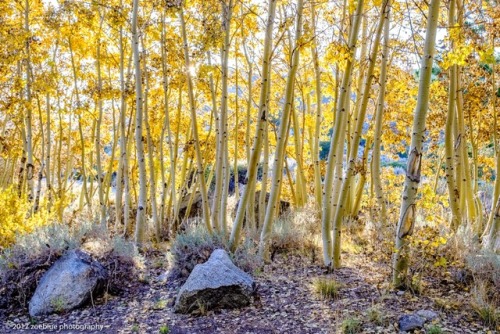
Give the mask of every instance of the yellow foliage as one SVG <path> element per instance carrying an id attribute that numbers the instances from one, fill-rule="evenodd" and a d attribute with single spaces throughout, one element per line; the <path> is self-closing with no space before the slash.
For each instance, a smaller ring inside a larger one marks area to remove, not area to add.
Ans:
<path id="1" fill-rule="evenodd" d="M 0 226 L 0 247 L 6 247 L 12 244 L 15 240 L 16 233 L 21 232 L 25 229 L 23 225 L 25 218 L 27 207 L 27 201 L 18 197 L 18 196 L 13 186 L 9 188 L 0 191 L 0 215 L 2 218 L 2 223 Z"/>
<path id="2" fill-rule="evenodd" d="M 409 237 L 409 239 L 413 250 L 416 254 L 416 257 L 423 261 L 422 265 L 425 266 L 431 262 L 434 268 L 442 267 L 446 267 L 448 263 L 444 247 L 447 243 L 448 236 L 441 235 L 439 229 L 435 227 L 426 226 L 416 231 L 415 235 Z"/>
<path id="3" fill-rule="evenodd" d="M 50 220 L 47 212 L 43 211 L 27 218 L 27 214 L 30 207 L 30 204 L 25 197 L 19 197 L 14 186 L 0 190 L 0 217 L 2 217 L 2 222 L 0 225 L 0 249 L 8 247 L 16 241 L 16 236 L 20 234 L 26 234 L 32 232 L 36 227 L 44 225 Z"/>
<path id="4" fill-rule="evenodd" d="M 461 66 L 466 65 L 467 61 L 467 59 L 472 52 L 474 48 L 470 45 L 459 45 L 453 50 L 445 55 L 442 64 L 443 69 L 447 69 L 451 66 L 453 65 L 457 65 Z"/>
<path id="5" fill-rule="evenodd" d="M 495 47 L 490 47 L 483 51 L 479 51 L 480 60 L 482 63 L 493 64 L 495 63 L 494 48 Z"/>

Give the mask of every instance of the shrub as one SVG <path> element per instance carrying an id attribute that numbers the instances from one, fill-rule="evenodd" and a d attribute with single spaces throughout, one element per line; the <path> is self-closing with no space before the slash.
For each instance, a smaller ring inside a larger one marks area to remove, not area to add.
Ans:
<path id="1" fill-rule="evenodd" d="M 492 287 L 498 292 L 500 291 L 500 256 L 497 254 L 490 251 L 483 250 L 476 253 L 469 254 L 466 258 L 466 263 L 472 274 L 474 281 L 479 282 L 484 282 L 488 285 Z M 500 300 L 500 296 L 495 296 L 498 297 Z"/>
<path id="2" fill-rule="evenodd" d="M 219 248 L 229 250 L 222 234 L 215 232 L 210 235 L 203 224 L 194 224 L 186 227 L 185 232 L 178 234 L 172 245 L 171 252 L 173 259 L 173 269 L 171 275 L 174 278 L 187 278 L 196 265 L 207 261 L 213 251 Z M 254 243 L 250 240 L 246 240 L 238 249 L 234 254 L 230 254 L 233 260 L 238 267 L 247 272 L 252 272 L 257 268 L 261 266 L 261 262 L 256 254 L 256 249 Z"/>
<path id="3" fill-rule="evenodd" d="M 487 283 L 483 282 L 478 282 L 475 286 L 473 290 L 472 297 L 472 306 L 474 310 L 481 319 L 485 325 L 493 329 L 500 325 L 500 313 L 497 309 L 497 306 L 495 302 L 489 295 L 489 288 Z"/>
<path id="4" fill-rule="evenodd" d="M 17 191 L 14 186 L 4 189 L 0 189 L 0 217 L 2 217 L 2 222 L 0 225 L 0 250 L 7 248 L 15 243 L 17 238 L 22 235 L 28 234 L 38 227 L 43 226 L 50 222 L 52 216 L 47 211 L 42 209 L 35 214 L 28 216 L 30 207 L 30 203 L 25 196 L 19 197 Z"/>
<path id="5" fill-rule="evenodd" d="M 410 290 L 415 294 L 421 294 L 425 286 L 425 278 L 431 276 L 443 276 L 446 272 L 445 270 L 452 260 L 448 252 L 449 236 L 434 226 L 425 225 L 415 231 L 413 235 L 407 237 L 410 244 L 409 256 L 412 260 L 411 267 L 404 283 L 404 287 Z"/>
<path id="6" fill-rule="evenodd" d="M 319 251 L 319 244 L 321 240 L 320 231 L 320 224 L 316 209 L 310 202 L 309 204 L 299 210 L 287 213 L 274 222 L 269 243 L 272 260 L 275 254 L 288 253 L 295 253 L 305 255 L 311 255 L 314 262 Z"/>

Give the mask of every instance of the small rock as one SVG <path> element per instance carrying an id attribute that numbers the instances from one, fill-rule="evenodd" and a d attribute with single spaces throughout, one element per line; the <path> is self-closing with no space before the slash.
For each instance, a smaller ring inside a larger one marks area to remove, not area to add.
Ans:
<path id="1" fill-rule="evenodd" d="M 423 310 L 419 310 L 416 314 L 421 317 L 425 319 L 427 321 L 431 321 L 438 317 L 438 314 L 435 312 L 431 310 L 421 309 Z"/>
<path id="2" fill-rule="evenodd" d="M 405 331 L 405 332 L 423 328 L 425 321 L 425 319 L 415 314 L 406 314 L 408 315 L 403 315 L 398 319 L 398 323 L 400 331 Z"/>

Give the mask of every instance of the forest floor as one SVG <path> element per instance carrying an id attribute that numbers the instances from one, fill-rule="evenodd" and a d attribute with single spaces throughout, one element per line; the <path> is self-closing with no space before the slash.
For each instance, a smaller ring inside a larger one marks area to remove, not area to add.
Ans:
<path id="1" fill-rule="evenodd" d="M 48 316 L 35 322 L 29 318 L 26 309 L 5 316 L 0 321 L 0 333 L 160 333 L 161 326 L 168 326 L 168 333 L 231 333 L 341 333 L 342 324 L 359 321 L 360 326 L 354 333 L 398 333 L 397 323 L 399 316 L 421 310 L 432 310 L 439 315 L 432 323 L 438 324 L 443 333 L 496 333 L 483 326 L 470 305 L 470 293 L 466 287 L 451 280 L 434 278 L 426 282 L 426 286 L 420 295 L 386 288 L 391 269 L 386 265 L 374 262 L 365 254 L 343 253 L 343 268 L 327 274 L 317 261 L 313 263 L 311 257 L 277 253 L 272 263 L 266 265 L 255 277 L 258 287 L 258 297 L 251 306 L 237 310 L 223 310 L 195 316 L 173 313 L 173 303 L 181 281 L 167 279 L 169 266 L 165 252 L 154 252 L 146 257 L 146 275 L 138 282 L 131 282 L 127 290 L 119 296 L 107 295 L 88 307 L 63 314 Z M 326 277 L 334 278 L 340 285 L 338 297 L 332 300 L 321 299 L 313 290 L 313 280 Z M 103 325 L 103 330 L 58 330 L 63 324 L 80 326 Z M 25 324 L 37 329 L 27 330 L 14 329 L 16 324 Z"/>

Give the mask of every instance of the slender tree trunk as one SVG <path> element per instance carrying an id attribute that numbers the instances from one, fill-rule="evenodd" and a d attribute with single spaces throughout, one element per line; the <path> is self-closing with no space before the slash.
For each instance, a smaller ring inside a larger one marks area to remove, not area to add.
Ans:
<path id="1" fill-rule="evenodd" d="M 457 102 L 456 97 L 457 86 L 456 81 L 457 65 L 452 65 L 449 70 L 448 110 L 445 133 L 446 177 L 449 195 L 450 206 L 452 213 L 452 227 L 455 231 L 461 223 L 462 217 L 461 215 L 460 196 L 457 180 L 461 184 L 461 169 L 458 169 L 458 173 L 455 173 L 454 147 L 453 138 L 453 128 L 456 117 L 455 111 Z M 453 28 L 455 24 L 455 16 L 456 0 L 451 0 L 450 3 L 448 25 Z M 451 45 L 451 49 L 454 50 L 454 43 L 452 40 Z M 457 139 L 461 142 L 461 137 Z"/>
<path id="2" fill-rule="evenodd" d="M 219 231 L 225 234 L 227 228 L 226 219 L 227 192 L 229 180 L 228 145 L 228 127 L 227 122 L 228 100 L 228 61 L 230 50 L 230 25 L 233 8 L 233 1 L 229 0 L 227 4 L 224 0 L 222 3 L 222 10 L 223 14 L 222 25 L 224 33 L 224 39 L 221 51 L 222 67 L 221 65 L 222 75 L 221 108 L 220 110 L 218 130 L 219 130 L 217 142 L 216 181 L 214 200 L 212 210 L 212 215 L 213 223 Z"/>
<path id="3" fill-rule="evenodd" d="M 73 74 L 74 78 L 74 86 L 77 106 L 79 109 L 77 113 L 78 121 L 78 128 L 80 140 L 81 150 L 81 166 L 82 188 L 82 193 L 85 199 L 90 213 L 92 213 L 92 207 L 91 198 L 89 194 L 87 178 L 86 167 L 85 141 L 83 132 L 82 117 L 81 113 L 84 112 L 80 109 L 82 105 L 80 98 L 78 84 L 78 79 L 75 61 L 72 48 L 71 38 L 68 38 L 68 42 L 72 67 Z"/>
<path id="4" fill-rule="evenodd" d="M 493 128 L 493 139 L 496 158 L 496 175 L 493 193 L 492 196 L 492 205 L 490 214 L 485 228 L 482 237 L 484 248 L 494 251 L 498 251 L 500 248 L 500 238 L 499 234 L 500 228 L 500 158 L 500 149 L 497 136 L 498 119 L 497 114 L 498 95 L 494 93 L 497 89 L 497 85 L 495 77 L 495 65 L 493 65 L 492 78 L 492 85 L 494 97 L 492 105 L 494 119 Z"/>
<path id="5" fill-rule="evenodd" d="M 152 221 L 155 232 L 156 241 L 159 242 L 160 238 L 161 229 L 160 224 L 158 217 L 158 212 L 156 194 L 156 179 L 154 163 L 154 150 L 150 127 L 149 118 L 149 103 L 148 105 L 149 97 L 149 75 L 147 72 L 146 66 L 144 66 L 145 87 L 144 100 L 144 123 L 146 130 L 146 140 L 148 151 L 149 182 L 150 190 L 151 213 L 152 217 Z M 143 39 L 143 48 L 146 49 Z M 146 59 L 144 56 L 144 63 L 146 63 Z"/>
<path id="6" fill-rule="evenodd" d="M 162 32 L 161 37 L 162 45 L 161 49 L 162 63 L 162 70 L 163 78 L 162 80 L 164 96 L 164 111 L 165 115 L 163 129 L 165 129 L 166 127 L 170 161 L 169 167 L 170 177 L 170 195 L 174 208 L 177 208 L 176 187 L 176 156 L 172 142 L 173 137 L 170 125 L 169 105 L 168 84 L 166 61 L 167 62 L 165 48 L 166 41 L 165 20 L 165 14 L 162 18 Z M 163 179 L 164 194 L 163 192 L 162 204 L 163 202 L 164 204 L 167 184 Z M 176 215 L 172 216 L 174 225 L 175 223 Z M 170 210 L 167 210 L 167 215 L 170 215 Z M 162 141 L 165 139 L 162 135 Z M 182 104 L 181 98 L 179 103 Z"/>
<path id="7" fill-rule="evenodd" d="M 343 153 L 343 139 L 345 132 L 346 121 L 348 116 L 349 110 L 345 109 L 346 102 L 349 97 L 353 67 L 353 60 L 356 50 L 357 39 L 359 32 L 364 1 L 360 0 L 357 5 L 356 11 L 353 17 L 353 21 L 348 41 L 349 55 L 343 77 L 339 96 L 337 100 L 337 108 L 335 116 L 334 132 L 331 137 L 330 148 L 327 165 L 327 170 L 323 190 L 322 234 L 323 244 L 323 256 L 324 264 L 328 267 L 332 267 L 332 249 L 331 226 L 331 220 L 333 208 L 337 201 L 333 201 L 332 187 L 335 168 L 338 159 L 343 159 L 338 154 L 341 148 Z M 335 178 L 342 177 L 340 175 Z"/>
<path id="8" fill-rule="evenodd" d="M 30 48 L 31 35 L 29 22 L 30 4 L 29 0 L 25 0 L 25 5 L 24 20 L 25 18 L 26 46 L 26 101 L 25 126 L 26 130 L 25 135 L 25 143 L 27 160 L 26 163 L 26 179 L 28 187 L 28 199 L 31 203 L 34 199 L 34 176 L 33 145 L 32 122 L 32 82 L 31 59 L 31 46 Z"/>
<path id="9" fill-rule="evenodd" d="M 43 126 L 43 120 L 41 107 L 40 102 L 37 96 L 37 104 L 38 108 L 39 120 L 41 136 L 42 143 L 41 144 L 41 165 L 38 171 L 38 175 L 37 184 L 34 202 L 33 209 L 33 213 L 37 213 L 39 210 L 41 193 L 42 185 L 43 174 L 48 172 L 45 169 L 45 147 L 46 149 L 45 136 Z"/>
<path id="10" fill-rule="evenodd" d="M 205 178 L 203 159 L 201 152 L 199 138 L 198 134 L 196 109 L 193 88 L 192 78 L 190 72 L 190 62 L 185 23 L 183 10 L 180 11 L 180 16 L 182 35 L 184 46 L 184 52 L 188 90 L 188 94 L 190 105 L 190 113 L 192 120 L 191 122 L 197 163 L 197 169 L 198 181 L 200 184 L 200 191 L 202 196 L 203 214 L 205 225 L 209 233 L 212 233 L 212 226 L 210 216 L 210 211 L 209 202 Z"/>
<path id="11" fill-rule="evenodd" d="M 119 138 L 120 156 L 116 180 L 115 203 L 116 218 L 115 223 L 115 231 L 118 232 L 120 226 L 123 218 L 123 191 L 126 174 L 125 167 L 125 162 L 127 155 L 127 142 L 125 126 L 126 110 L 126 105 L 124 67 L 124 56 L 123 33 L 123 27 L 120 25 L 119 38 L 119 42 L 120 58 L 119 63 L 120 85 L 120 105 L 119 128 L 120 134 Z M 123 1 L 120 1 L 120 7 L 123 11 Z"/>
<path id="12" fill-rule="evenodd" d="M 352 182 L 355 171 L 355 166 L 362 129 L 366 113 L 371 87 L 378 49 L 380 42 L 381 33 L 383 29 L 385 17 L 384 13 L 388 4 L 388 0 L 385 0 L 382 4 L 379 21 L 369 62 L 369 67 L 366 74 L 360 99 L 359 110 L 356 115 L 355 120 L 356 124 L 353 130 L 353 137 L 351 141 L 351 146 L 349 160 L 346 175 L 342 184 L 338 205 L 334 220 L 333 247 L 333 264 L 334 268 L 339 268 L 341 264 L 340 262 L 341 238 L 341 230 L 342 220 L 344 216 L 344 208 L 343 203 L 345 203 L 352 187 Z"/>
<path id="13" fill-rule="evenodd" d="M 361 169 L 358 173 L 359 175 L 358 180 L 354 188 L 354 192 L 353 205 L 351 209 L 351 216 L 357 217 L 360 211 L 361 203 L 363 192 L 366 182 L 366 175 L 368 170 L 367 165 L 369 148 L 372 146 L 371 138 L 368 138 L 365 143 L 365 145 L 360 169 Z"/>
<path id="14" fill-rule="evenodd" d="M 459 194 L 466 200 L 466 206 L 462 208 L 462 215 L 465 208 L 467 211 L 467 218 L 470 223 L 476 223 L 477 219 L 477 225 L 481 226 L 481 214 L 476 209 L 474 195 L 475 192 L 473 188 L 471 177 L 471 173 L 468 156 L 467 139 L 464 122 L 465 117 L 464 116 L 463 106 L 464 102 L 461 75 L 462 71 L 462 67 L 458 65 L 456 65 L 456 96 L 457 102 L 456 106 L 457 116 L 457 127 L 458 133 L 455 142 L 456 149 L 459 153 L 459 160 L 462 167 L 462 177 L 458 180 L 461 184 L 460 188 L 464 190 Z M 459 27 L 458 29 L 462 29 L 464 22 L 463 0 L 456 0 L 457 18 L 458 18 L 457 22 Z"/>
<path id="15" fill-rule="evenodd" d="M 276 209 L 276 204 L 278 197 L 278 193 L 282 177 L 285 149 L 285 143 L 288 136 L 288 125 L 292 113 L 295 78 L 299 62 L 300 48 L 301 50 L 303 0 L 297 0 L 296 24 L 295 39 L 290 69 L 288 73 L 285 95 L 284 108 L 282 113 L 274 158 L 274 162 L 272 174 L 272 182 L 268 204 L 259 243 L 259 256 L 262 258 L 267 257 L 267 245 L 272 229 L 272 223 Z"/>
<path id="16" fill-rule="evenodd" d="M 102 169 L 101 156 L 101 129 L 103 114 L 102 82 L 100 54 L 100 47 L 101 42 L 99 37 L 97 43 L 97 62 L 96 60 L 98 83 L 98 117 L 97 121 L 95 141 L 96 161 L 96 165 L 98 177 L 98 192 L 100 207 L 100 223 L 102 227 L 107 227 L 107 216 L 107 206 L 104 200 L 104 177 Z M 101 19 L 101 25 L 103 23 Z"/>
<path id="17" fill-rule="evenodd" d="M 264 137 L 262 166 L 262 170 L 261 189 L 258 200 L 258 216 L 255 222 L 257 232 L 258 231 L 265 219 L 266 209 L 266 202 L 269 174 L 269 125 L 266 121 L 263 134 Z M 255 209 L 254 207 L 255 201 L 251 199 L 252 206 L 248 209 L 252 210 L 252 215 L 253 219 L 255 219 L 254 215 Z M 255 193 L 256 192 L 252 191 L 251 198 L 255 198 Z M 269 95 L 268 98 L 269 101 Z"/>
<path id="18" fill-rule="evenodd" d="M 321 107 L 322 103 L 321 76 L 321 70 L 319 64 L 319 60 L 317 48 L 317 38 L 314 38 L 311 48 L 315 77 L 316 108 L 315 118 L 314 139 L 313 147 L 312 151 L 314 168 L 315 197 L 318 211 L 321 209 L 322 197 L 321 185 L 322 181 L 320 163 L 320 155 L 319 148 L 321 131 L 322 113 Z M 316 13 L 314 3 L 313 1 L 311 4 L 311 16 L 314 36 L 316 34 Z"/>
<path id="19" fill-rule="evenodd" d="M 353 66 L 353 60 L 356 50 L 357 39 L 359 32 L 364 1 L 360 0 L 358 2 L 351 29 L 348 43 L 349 51 L 349 58 L 344 73 L 337 104 L 337 108 L 335 118 L 334 132 L 331 139 L 330 146 L 330 150 L 328 158 L 327 171 L 324 184 L 323 193 L 322 229 L 323 243 L 323 254 L 324 264 L 328 267 L 332 267 L 332 250 L 331 225 L 331 220 L 333 208 L 337 201 L 333 199 L 332 187 L 334 172 L 334 167 L 338 161 L 343 157 L 338 155 L 342 146 L 342 155 L 343 153 L 343 140 L 345 133 L 346 122 L 349 111 L 345 107 L 350 91 Z M 338 169 L 335 174 L 337 179 L 341 177 Z"/>
<path id="20" fill-rule="evenodd" d="M 254 196 L 250 197 L 251 191 L 256 182 L 258 163 L 260 156 L 263 137 L 262 133 L 265 131 L 265 125 L 267 121 L 268 109 L 268 93 L 270 85 L 270 73 L 272 42 L 272 38 L 274 23 L 274 19 L 276 11 L 276 0 L 269 0 L 268 11 L 268 17 L 265 36 L 263 56 L 262 73 L 261 87 L 259 105 L 259 109 L 256 134 L 248 167 L 246 179 L 247 183 L 244 190 L 239 203 L 229 242 L 231 251 L 235 251 L 239 243 L 241 229 L 243 224 L 243 220 L 247 204 L 250 200 L 254 202 Z M 248 97 L 251 98 L 251 92 Z"/>
<path id="21" fill-rule="evenodd" d="M 139 49 L 138 22 L 138 14 L 139 0 L 133 0 L 132 25 L 132 46 L 134 59 L 135 77 L 136 103 L 136 113 L 135 136 L 138 167 L 139 169 L 139 194 L 137 206 L 136 224 L 135 231 L 135 241 L 138 246 L 142 246 L 145 241 L 146 217 L 147 186 L 146 177 L 146 170 L 144 146 L 143 142 L 144 140 L 142 126 L 143 128 L 143 103 L 142 78 Z"/>
<path id="22" fill-rule="evenodd" d="M 406 278 L 409 259 L 408 256 L 408 236 L 412 236 L 416 215 L 416 198 L 421 175 L 422 149 L 425 137 L 425 123 L 429 102 L 429 93 L 437 28 L 438 21 L 440 0 L 431 0 L 429 7 L 424 53 L 421 62 L 418 96 L 417 103 L 414 114 L 413 127 L 405 181 L 400 211 L 400 215 L 396 232 L 395 249 L 393 260 L 393 284 L 398 287 L 403 286 L 406 282 Z"/>
<path id="23" fill-rule="evenodd" d="M 47 153 L 45 158 L 46 172 L 46 184 L 48 200 L 47 204 L 47 208 L 48 212 L 51 212 L 53 198 L 52 195 L 52 182 L 51 175 L 52 171 L 51 158 L 51 144 L 52 146 L 51 139 L 52 141 L 51 132 L 51 115 L 50 100 L 50 96 L 47 92 L 46 99 L 46 122 L 47 144 Z"/>
<path id="24" fill-rule="evenodd" d="M 372 176 L 373 186 L 380 211 L 379 219 L 382 226 L 385 226 L 387 217 L 387 211 L 385 198 L 380 175 L 381 175 L 381 168 L 380 164 L 381 148 L 382 124 L 385 105 L 385 98 L 387 79 L 387 67 L 389 52 L 389 41 L 390 37 L 389 33 L 390 29 L 390 15 L 391 5 L 389 0 L 385 12 L 384 40 L 382 54 L 379 86 L 380 86 L 377 106 L 375 119 L 374 140 L 372 158 Z"/>

